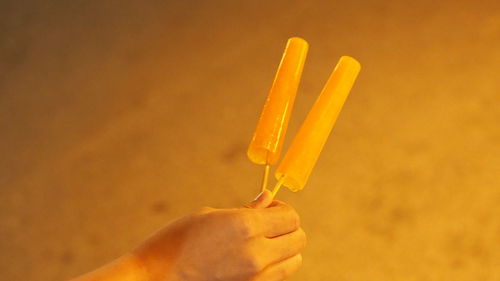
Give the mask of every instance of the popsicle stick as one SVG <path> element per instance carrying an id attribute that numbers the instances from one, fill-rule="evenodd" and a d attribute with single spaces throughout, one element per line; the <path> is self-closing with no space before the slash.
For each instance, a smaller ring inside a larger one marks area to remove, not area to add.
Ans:
<path id="1" fill-rule="evenodd" d="M 280 178 L 280 179 L 277 183 L 273 189 L 271 193 L 272 193 L 272 198 L 274 198 L 279 190 L 283 184 L 285 178 L 284 176 Z"/>
<path id="2" fill-rule="evenodd" d="M 261 192 L 265 190 L 267 188 L 269 176 L 270 170 L 270 165 L 268 164 L 266 164 L 264 169 L 263 180 L 262 178 Z"/>

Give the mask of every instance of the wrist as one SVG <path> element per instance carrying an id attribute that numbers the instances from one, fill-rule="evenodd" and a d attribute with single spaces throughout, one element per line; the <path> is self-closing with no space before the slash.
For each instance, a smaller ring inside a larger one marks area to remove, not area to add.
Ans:
<path id="1" fill-rule="evenodd" d="M 131 254 L 126 254 L 122 256 L 98 269 L 75 278 L 74 278 L 69 281 L 138 281 L 150 281 L 148 273 L 142 265 L 138 258 Z"/>
<path id="2" fill-rule="evenodd" d="M 157 255 L 148 251 L 134 251 L 131 253 L 129 253 L 127 259 L 133 269 L 135 276 L 137 276 L 137 281 L 166 281 L 177 280 L 172 278 L 172 266 L 173 261 L 169 259 L 168 255 L 163 256 L 161 255 Z"/>

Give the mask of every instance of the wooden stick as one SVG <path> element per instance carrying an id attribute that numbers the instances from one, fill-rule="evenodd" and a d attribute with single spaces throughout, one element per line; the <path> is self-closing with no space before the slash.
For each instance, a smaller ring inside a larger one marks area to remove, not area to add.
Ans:
<path id="1" fill-rule="evenodd" d="M 267 189 L 269 175 L 270 169 L 270 165 L 268 164 L 266 164 L 264 169 L 263 180 L 262 178 L 261 192 Z"/>
<path id="2" fill-rule="evenodd" d="M 285 178 L 284 176 L 280 178 L 280 179 L 277 183 L 273 189 L 271 193 L 272 193 L 272 198 L 274 198 L 279 190 L 283 184 Z"/>

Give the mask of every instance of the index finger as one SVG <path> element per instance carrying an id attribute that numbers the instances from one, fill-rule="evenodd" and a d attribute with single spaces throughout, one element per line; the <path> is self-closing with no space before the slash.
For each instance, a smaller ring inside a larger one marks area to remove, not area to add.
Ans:
<path id="1" fill-rule="evenodd" d="M 283 202 L 279 201 L 273 201 L 267 208 L 258 210 L 260 214 L 260 219 L 262 226 L 263 235 L 269 238 L 271 238 L 289 233 L 294 231 L 298 229 L 300 225 L 300 219 L 298 213 L 289 205 Z"/>

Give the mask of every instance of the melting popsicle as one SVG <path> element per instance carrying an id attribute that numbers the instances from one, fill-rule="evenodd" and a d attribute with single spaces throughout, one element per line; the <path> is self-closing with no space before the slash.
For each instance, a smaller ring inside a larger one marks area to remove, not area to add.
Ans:
<path id="1" fill-rule="evenodd" d="M 335 123 L 345 101 L 356 79 L 361 67 L 359 62 L 352 58 L 347 56 L 342 56 L 338 63 L 301 127 L 275 173 L 278 183 L 273 191 L 274 195 L 282 184 L 294 192 L 303 189 L 323 147 Z"/>
<path id="2" fill-rule="evenodd" d="M 308 43 L 304 40 L 297 37 L 289 38 L 284 52 L 271 88 L 265 103 L 257 126 L 247 152 L 248 158 L 254 163 L 266 166 L 262 188 L 265 188 L 269 171 L 269 166 L 277 162 L 280 153 L 294 101 L 304 65 L 308 49 Z"/>

